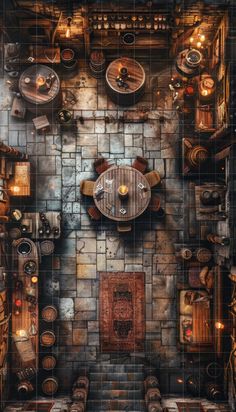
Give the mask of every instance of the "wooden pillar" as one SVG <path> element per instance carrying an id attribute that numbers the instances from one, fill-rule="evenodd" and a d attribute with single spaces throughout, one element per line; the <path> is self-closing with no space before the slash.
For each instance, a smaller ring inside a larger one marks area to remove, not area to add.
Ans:
<path id="1" fill-rule="evenodd" d="M 15 158 L 23 160 L 27 159 L 27 155 L 12 147 L 5 144 L 1 141 L 0 142 L 0 153 L 2 153 L 7 156 L 13 158 Z"/>

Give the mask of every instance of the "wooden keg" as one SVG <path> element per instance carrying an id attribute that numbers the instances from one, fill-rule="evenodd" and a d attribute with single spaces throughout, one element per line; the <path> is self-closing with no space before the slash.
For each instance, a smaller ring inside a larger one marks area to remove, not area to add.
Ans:
<path id="1" fill-rule="evenodd" d="M 104 75 L 106 67 L 106 63 L 105 58 L 103 51 L 101 51 L 95 50 L 97 51 L 93 51 L 90 55 L 90 58 L 89 65 L 92 76 L 96 78 L 100 78 Z"/>
<path id="2" fill-rule="evenodd" d="M 220 378 L 223 374 L 223 367 L 217 362 L 210 362 L 206 367 L 206 372 L 207 376 L 211 379 L 216 379 Z"/>
<path id="3" fill-rule="evenodd" d="M 75 402 L 70 406 L 69 411 L 70 412 L 85 412 L 85 407 L 84 403 L 80 402 Z"/>
<path id="4" fill-rule="evenodd" d="M 145 388 L 145 392 L 149 391 L 148 390 L 148 389 L 153 388 L 159 388 L 159 382 L 155 375 L 150 375 L 145 379 L 144 384 Z"/>
<path id="5" fill-rule="evenodd" d="M 58 315 L 58 312 L 56 307 L 52 305 L 48 305 L 43 308 L 41 313 L 42 317 L 42 319 L 46 322 L 53 322 L 57 319 Z"/>
<path id="6" fill-rule="evenodd" d="M 119 105 L 124 106 L 134 105 L 143 95 L 145 90 L 145 72 L 143 68 L 136 60 L 126 57 L 121 57 L 111 62 L 106 71 L 106 86 L 108 94 L 113 102 Z M 124 74 L 122 73 L 122 69 L 126 73 Z"/>
<path id="7" fill-rule="evenodd" d="M 147 402 L 156 401 L 160 401 L 161 399 L 161 394 L 159 388 L 149 388 L 146 393 L 145 397 L 145 401 Z"/>
<path id="8" fill-rule="evenodd" d="M 209 157 L 209 153 L 207 149 L 205 147 L 198 145 L 193 147 L 188 151 L 187 152 L 187 160 L 189 164 L 190 167 L 195 168 L 199 167 L 199 166 L 207 161 Z"/>
<path id="9" fill-rule="evenodd" d="M 208 382 L 207 384 L 206 382 L 205 389 L 206 395 L 209 400 L 218 401 L 223 399 L 224 398 L 222 388 L 218 383 L 214 382 Z"/>
<path id="10" fill-rule="evenodd" d="M 75 401 L 79 401 L 85 403 L 86 403 L 87 399 L 88 391 L 86 389 L 82 388 L 74 388 L 73 391 L 72 396 L 72 400 Z"/>
<path id="11" fill-rule="evenodd" d="M 45 395 L 50 396 L 54 395 L 58 390 L 58 379 L 55 377 L 49 377 L 45 379 L 44 379 L 42 383 L 42 390 Z"/>
<path id="12" fill-rule="evenodd" d="M 31 382 L 27 380 L 23 381 L 21 381 L 17 386 L 17 391 L 19 395 L 19 396 L 23 397 L 27 397 L 28 395 L 34 391 L 34 388 Z"/>
<path id="13" fill-rule="evenodd" d="M 45 331 L 40 335 L 40 341 L 41 345 L 46 347 L 50 347 L 54 345 L 56 339 L 55 335 L 53 331 L 47 331 L 49 330 Z"/>
<path id="14" fill-rule="evenodd" d="M 41 254 L 45 256 L 46 256 L 50 255 L 54 253 L 55 246 L 53 241 L 49 240 L 45 240 L 41 242 L 40 245 Z"/>
<path id="15" fill-rule="evenodd" d="M 212 258 L 212 254 L 211 250 L 201 247 L 203 248 L 200 248 L 196 249 L 195 254 L 196 254 L 196 258 L 199 263 L 203 263 L 204 264 L 209 262 Z"/>
<path id="16" fill-rule="evenodd" d="M 52 354 L 48 355 L 46 355 L 42 358 L 41 362 L 42 366 L 43 369 L 47 371 L 53 370 L 55 367 L 57 362 L 56 357 Z"/>
<path id="17" fill-rule="evenodd" d="M 192 251 L 191 250 L 191 249 L 184 247 L 186 248 L 182 248 L 179 253 L 179 256 L 182 260 L 187 261 L 191 260 L 193 255 Z"/>
<path id="18" fill-rule="evenodd" d="M 162 406 L 161 406 L 160 402 L 156 401 L 154 402 L 150 402 L 148 405 L 148 412 L 162 412 L 163 410 Z"/>
<path id="19" fill-rule="evenodd" d="M 89 381 L 87 377 L 85 376 L 80 376 L 79 378 L 78 376 L 78 380 L 77 378 L 73 385 L 73 388 L 83 388 L 87 390 L 88 392 L 89 385 Z"/>

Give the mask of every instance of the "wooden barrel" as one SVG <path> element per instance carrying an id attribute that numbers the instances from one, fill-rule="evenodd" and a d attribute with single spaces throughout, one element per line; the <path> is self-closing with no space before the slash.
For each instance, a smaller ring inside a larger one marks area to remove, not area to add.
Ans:
<path id="1" fill-rule="evenodd" d="M 206 372 L 207 376 L 211 379 L 216 379 L 220 378 L 223 374 L 223 367 L 217 362 L 210 362 L 206 367 Z"/>
<path id="2" fill-rule="evenodd" d="M 90 58 L 89 65 L 92 76 L 96 78 L 100 78 L 104 75 L 106 67 L 106 63 L 104 53 L 101 51 L 100 51 L 96 50 L 98 51 L 94 51 L 90 54 Z"/>
<path id="3" fill-rule="evenodd" d="M 67 71 L 71 72 L 77 70 L 78 65 L 78 61 L 76 58 L 76 54 L 74 50 L 69 48 L 68 48 L 61 50 L 61 63 L 64 69 Z"/>
<path id="4" fill-rule="evenodd" d="M 156 401 L 160 401 L 161 399 L 161 394 L 159 388 L 149 388 L 146 393 L 145 398 L 146 403 L 153 401 L 153 402 Z"/>
<path id="5" fill-rule="evenodd" d="M 40 341 L 41 345 L 46 347 L 50 347 L 54 345 L 55 341 L 56 340 L 55 335 L 53 331 L 44 331 L 40 336 Z"/>
<path id="6" fill-rule="evenodd" d="M 205 386 L 206 395 L 209 400 L 217 401 L 222 400 L 224 396 L 223 395 L 222 387 L 217 383 L 213 382 L 207 382 Z"/>
<path id="7" fill-rule="evenodd" d="M 53 254 L 55 247 L 54 242 L 50 240 L 45 240 L 41 242 L 40 245 L 41 254 L 45 256 L 47 256 Z"/>
<path id="8" fill-rule="evenodd" d="M 80 402 L 75 402 L 70 406 L 69 411 L 70 412 L 85 412 L 85 407 L 84 403 Z"/>
<path id="9" fill-rule="evenodd" d="M 42 358 L 41 365 L 42 363 L 42 368 L 47 371 L 53 370 L 55 368 L 57 361 L 55 356 L 51 354 L 52 355 L 46 355 Z"/>
<path id="10" fill-rule="evenodd" d="M 145 73 L 143 68 L 136 60 L 126 57 L 122 57 L 111 62 L 106 71 L 106 85 L 107 91 L 112 101 L 119 105 L 124 106 L 134 105 L 143 95 L 145 90 Z"/>
<path id="11" fill-rule="evenodd" d="M 86 403 L 87 399 L 87 397 L 88 393 L 86 389 L 82 388 L 74 388 L 73 391 L 72 396 L 72 400 L 75 401 L 79 401 L 85 403 Z"/>
<path id="12" fill-rule="evenodd" d="M 204 264 L 209 262 L 212 258 L 212 254 L 211 250 L 210 250 L 206 248 L 198 248 L 195 253 L 196 254 L 196 258 L 199 263 L 203 263 Z"/>
<path id="13" fill-rule="evenodd" d="M 76 388 L 82 388 L 86 390 L 88 393 L 89 383 L 89 379 L 85 376 L 80 376 L 79 378 L 78 376 L 78 380 L 77 378 L 73 385 L 73 389 Z"/>
<path id="14" fill-rule="evenodd" d="M 42 390 L 45 395 L 50 396 L 54 395 L 58 390 L 58 379 L 55 377 L 49 377 L 45 379 L 44 379 L 42 383 Z"/>
<path id="15" fill-rule="evenodd" d="M 55 306 L 51 305 L 48 305 L 43 308 L 41 313 L 42 317 L 42 319 L 46 322 L 53 322 L 57 319 L 58 313 L 57 308 Z"/>
<path id="16" fill-rule="evenodd" d="M 161 406 L 160 402 L 156 401 L 154 402 L 150 402 L 148 405 L 148 412 L 162 412 L 163 410 L 162 406 Z"/>
<path id="17" fill-rule="evenodd" d="M 179 253 L 179 255 L 181 258 L 182 259 L 186 261 L 192 260 L 191 259 L 193 255 L 192 251 L 190 250 L 192 249 L 186 248 L 182 248 Z"/>
<path id="18" fill-rule="evenodd" d="M 148 389 L 153 388 L 159 388 L 159 382 L 155 375 L 151 375 L 147 377 L 144 382 L 145 390 L 146 393 L 148 390 Z"/>
<path id="19" fill-rule="evenodd" d="M 209 153 L 207 149 L 205 147 L 198 145 L 196 146 L 195 146 L 187 152 L 187 160 L 190 166 L 190 167 L 195 168 L 199 167 L 199 166 L 207 161 L 209 157 Z"/>
<path id="20" fill-rule="evenodd" d="M 26 380 L 25 381 L 21 381 L 17 386 L 17 391 L 20 397 L 26 397 L 35 390 L 31 382 Z"/>

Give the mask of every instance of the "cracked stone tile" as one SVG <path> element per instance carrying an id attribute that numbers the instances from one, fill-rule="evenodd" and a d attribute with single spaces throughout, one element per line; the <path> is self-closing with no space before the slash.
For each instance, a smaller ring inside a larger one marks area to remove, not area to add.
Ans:
<path id="1" fill-rule="evenodd" d="M 162 276 L 154 275 L 153 278 L 153 288 L 152 290 L 153 296 L 152 296 L 154 299 L 159 298 L 174 298 L 175 294 L 175 286 L 176 288 L 175 276 L 171 275 L 166 276 Z"/>
<path id="2" fill-rule="evenodd" d="M 91 280 L 85 280 L 79 279 L 77 282 L 77 297 L 83 298 L 88 297 L 92 297 L 92 285 Z"/>
<path id="3" fill-rule="evenodd" d="M 110 138 L 109 134 L 105 134 L 105 133 L 103 134 L 98 134 L 98 138 L 97 136 L 98 142 L 98 152 L 109 152 L 110 144 Z"/>
<path id="4" fill-rule="evenodd" d="M 143 124 L 141 123 L 125 123 L 124 126 L 124 133 L 127 134 L 143 134 Z"/>
<path id="5" fill-rule="evenodd" d="M 74 300 L 71 298 L 61 298 L 59 304 L 60 320 L 69 320 L 74 319 Z"/>
<path id="6" fill-rule="evenodd" d="M 85 118 L 84 121 L 84 122 L 82 125 L 78 120 L 77 125 L 77 129 L 79 134 L 91 134 L 95 132 L 95 121 L 89 119 L 89 120 Z"/>

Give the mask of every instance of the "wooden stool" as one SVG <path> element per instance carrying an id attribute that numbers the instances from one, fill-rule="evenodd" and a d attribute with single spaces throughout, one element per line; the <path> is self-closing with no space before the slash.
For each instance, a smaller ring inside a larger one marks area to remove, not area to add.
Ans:
<path id="1" fill-rule="evenodd" d="M 80 184 L 80 190 L 81 194 L 88 196 L 93 196 L 93 191 L 95 182 L 93 181 L 86 180 L 82 180 Z"/>
<path id="2" fill-rule="evenodd" d="M 151 198 L 151 200 L 148 206 L 148 210 L 150 210 L 152 212 L 158 212 L 160 210 L 161 206 L 160 197 L 155 194 L 153 194 Z"/>
<path id="3" fill-rule="evenodd" d="M 132 165 L 132 167 L 138 170 L 142 173 L 144 173 L 146 171 L 148 164 L 148 163 L 147 159 L 144 158 L 140 156 L 137 156 L 135 160 Z"/>
<path id="4" fill-rule="evenodd" d="M 131 224 L 128 222 L 118 222 L 117 227 L 117 231 L 120 233 L 126 233 L 131 232 L 132 228 Z"/>
<path id="5" fill-rule="evenodd" d="M 24 119 L 26 114 L 26 108 L 24 100 L 22 98 L 14 97 L 12 105 L 11 114 L 11 116 L 21 119 Z"/>
<path id="6" fill-rule="evenodd" d="M 34 123 L 35 128 L 38 133 L 45 133 L 50 130 L 50 124 L 46 115 L 42 115 L 44 116 L 35 117 L 37 118 L 32 119 L 33 125 Z"/>

